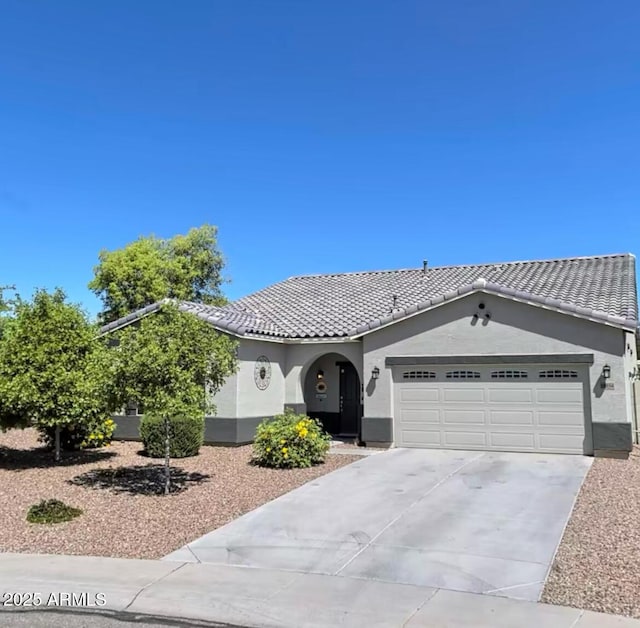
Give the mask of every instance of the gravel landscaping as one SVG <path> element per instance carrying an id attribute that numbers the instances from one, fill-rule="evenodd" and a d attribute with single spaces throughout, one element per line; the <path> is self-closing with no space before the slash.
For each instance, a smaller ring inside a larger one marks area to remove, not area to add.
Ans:
<path id="1" fill-rule="evenodd" d="M 581 489 L 543 593 L 542 601 L 640 618 L 640 448 L 635 447 L 628 460 L 596 458 Z"/>
<path id="2" fill-rule="evenodd" d="M 307 469 L 279 470 L 261 468 L 250 464 L 251 446 L 229 447 L 204 446 L 199 456 L 172 461 L 176 491 L 167 497 L 156 494 L 162 485 L 162 462 L 141 455 L 141 444 L 136 442 L 114 442 L 109 448 L 66 455 L 60 466 L 53 463 L 51 454 L 40 447 L 35 429 L 0 432 L 0 530 L 0 552 L 52 553 L 157 559 L 210 531 L 267 502 L 311 480 L 362 458 L 349 455 L 329 455 L 325 464 Z M 52 525 L 29 524 L 25 519 L 28 508 L 41 500 L 55 498 L 84 511 L 76 520 Z"/>

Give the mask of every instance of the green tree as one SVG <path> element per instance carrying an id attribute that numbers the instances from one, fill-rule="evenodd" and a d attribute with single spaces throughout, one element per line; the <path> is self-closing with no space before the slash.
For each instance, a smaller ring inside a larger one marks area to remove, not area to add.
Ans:
<path id="1" fill-rule="evenodd" d="M 10 318 L 9 314 L 12 310 L 15 300 L 5 298 L 4 293 L 9 290 L 15 291 L 15 286 L 6 285 L 4 286 L 0 286 L 0 341 L 2 338 L 6 327 L 9 322 Z"/>
<path id="2" fill-rule="evenodd" d="M 220 289 L 223 258 L 217 247 L 217 229 L 213 226 L 206 225 L 191 229 L 186 235 L 177 235 L 169 239 L 160 239 L 153 236 L 141 237 L 123 248 L 113 251 L 100 251 L 98 264 L 94 269 L 94 277 L 88 287 L 102 300 L 104 309 L 100 317 L 102 323 L 108 323 L 136 310 L 166 298 L 173 298 L 207 304 L 218 304 L 224 302 Z"/>
<path id="3" fill-rule="evenodd" d="M 236 370 L 236 342 L 229 337 L 214 330 L 210 325 L 190 314 L 180 312 L 172 303 L 167 303 L 157 312 L 114 333 L 117 342 L 113 350 L 116 356 L 112 385 L 121 407 L 131 399 L 143 404 L 144 412 L 165 418 L 167 436 L 169 432 L 168 422 L 170 416 L 202 416 L 207 412 L 216 412 L 210 396 L 219 390 L 225 379 Z M 167 440 L 165 461 L 166 475 L 166 493 L 170 482 L 168 453 L 170 444 Z"/>
<path id="4" fill-rule="evenodd" d="M 78 306 L 66 302 L 65 293 L 58 289 L 50 294 L 43 290 L 37 291 L 30 303 L 18 298 L 14 306 L 15 316 L 0 344 L 0 428 L 25 427 L 33 422 L 41 432 L 55 428 L 55 460 L 60 461 L 60 432 L 62 428 L 80 426 L 107 419 L 112 412 L 109 381 L 112 357 L 102 340 L 97 339 L 97 330 Z"/>

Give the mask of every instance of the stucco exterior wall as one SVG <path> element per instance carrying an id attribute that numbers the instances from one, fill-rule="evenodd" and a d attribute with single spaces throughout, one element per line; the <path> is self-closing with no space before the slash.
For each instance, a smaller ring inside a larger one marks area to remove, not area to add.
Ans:
<path id="1" fill-rule="evenodd" d="M 237 374 L 235 373 L 226 379 L 220 390 L 214 394 L 210 394 L 210 400 L 215 406 L 215 415 L 223 417 L 234 418 L 237 416 L 237 401 L 238 391 Z"/>
<path id="2" fill-rule="evenodd" d="M 336 353 L 329 353 L 319 358 L 310 365 L 310 370 L 304 382 L 304 395 L 307 412 L 339 412 L 339 385 L 340 375 L 339 368 L 336 364 L 337 361 L 344 360 L 344 357 Z M 317 381 L 316 373 L 318 369 L 322 369 L 324 373 L 324 381 L 326 385 L 326 390 L 325 397 L 318 398 L 315 388 Z"/>
<path id="3" fill-rule="evenodd" d="M 637 396 L 639 391 L 637 380 L 635 376 L 638 364 L 636 336 L 630 332 L 625 332 L 625 347 L 624 351 L 627 393 L 628 409 L 633 425 L 634 435 L 634 442 L 638 444 L 638 413 Z"/>
<path id="4" fill-rule="evenodd" d="M 354 342 L 286 344 L 285 391 L 284 404 L 300 412 L 306 412 L 306 407 L 304 393 L 304 384 L 308 370 L 318 358 L 330 353 L 339 355 L 353 363 L 362 381 L 363 363 L 362 344 L 359 340 Z"/>
<path id="5" fill-rule="evenodd" d="M 237 417 L 268 417 L 282 412 L 284 407 L 284 382 L 285 348 L 283 344 L 246 339 L 240 339 L 238 350 L 238 362 L 239 366 L 236 377 L 237 381 Z M 269 385 L 265 390 L 261 390 L 256 386 L 254 375 L 256 361 L 262 355 L 269 359 L 271 366 L 271 376 Z"/>
<path id="6" fill-rule="evenodd" d="M 589 382 L 590 398 L 585 405 L 588 413 L 590 405 L 593 421 L 617 423 L 631 421 L 626 364 L 624 354 L 626 345 L 623 331 L 618 329 L 520 303 L 496 296 L 476 293 L 387 327 L 363 337 L 363 369 L 368 374 L 376 366 L 381 370 L 377 382 L 365 380 L 364 417 L 393 417 L 393 392 L 391 368 L 385 366 L 385 357 L 390 356 L 500 354 L 589 353 L 594 354 L 594 363 L 589 369 Z M 472 325 L 472 318 L 480 302 L 484 302 L 491 318 L 488 322 L 481 320 Z M 610 364 L 612 389 L 603 389 L 601 377 L 604 364 Z"/>
<path id="7" fill-rule="evenodd" d="M 211 398 L 216 407 L 215 416 L 225 418 L 235 418 L 254 417 L 263 415 L 268 416 L 282 412 L 284 405 L 284 368 L 286 347 L 282 344 L 248 339 L 239 339 L 237 352 L 238 368 L 234 374 L 227 378 L 221 389 Z M 270 383 L 266 390 L 261 390 L 255 385 L 254 372 L 256 361 L 259 356 L 266 356 L 271 364 L 271 376 Z"/>

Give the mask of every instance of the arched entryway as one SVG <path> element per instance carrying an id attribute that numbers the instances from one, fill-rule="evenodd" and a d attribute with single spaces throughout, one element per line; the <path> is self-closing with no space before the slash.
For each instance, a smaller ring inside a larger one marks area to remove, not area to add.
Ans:
<path id="1" fill-rule="evenodd" d="M 348 437 L 360 438 L 362 411 L 362 389 L 359 375 L 353 363 L 343 356 L 337 353 L 328 353 L 316 359 L 307 370 L 303 388 L 307 414 L 312 417 L 319 419 L 330 434 Z"/>

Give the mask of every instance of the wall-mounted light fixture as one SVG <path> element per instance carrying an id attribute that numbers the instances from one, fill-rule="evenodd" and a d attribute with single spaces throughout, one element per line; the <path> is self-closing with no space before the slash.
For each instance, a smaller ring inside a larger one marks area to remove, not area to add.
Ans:
<path id="1" fill-rule="evenodd" d="M 380 370 L 377 366 L 372 369 L 372 374 L 371 372 L 372 379 L 376 380 L 379 378 L 380 372 Z"/>
<path id="2" fill-rule="evenodd" d="M 321 369 L 320 368 L 317 372 L 317 379 L 318 381 L 322 381 L 324 378 L 324 371 Z"/>
<path id="3" fill-rule="evenodd" d="M 604 380 L 608 380 L 611 376 L 611 367 L 607 364 L 606 363 L 603 367 L 602 372 L 602 376 Z"/>

